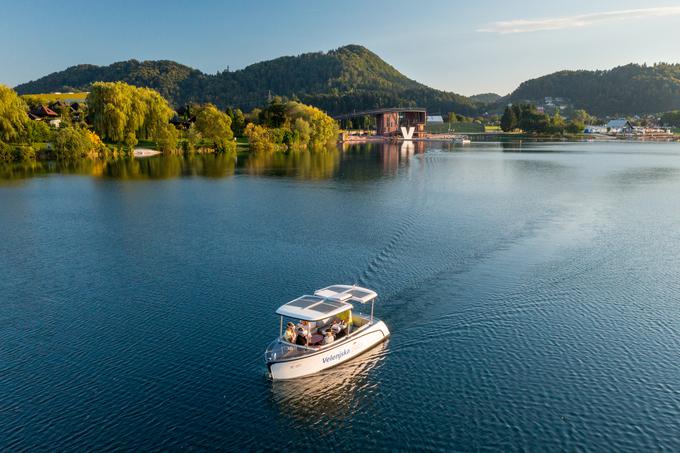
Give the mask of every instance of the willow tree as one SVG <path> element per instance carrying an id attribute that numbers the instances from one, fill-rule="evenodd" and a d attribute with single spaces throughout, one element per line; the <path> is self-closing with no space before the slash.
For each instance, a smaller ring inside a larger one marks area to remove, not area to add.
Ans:
<path id="1" fill-rule="evenodd" d="M 27 105 L 17 94 L 14 90 L 4 85 L 0 84 L 0 141 L 9 143 L 20 139 L 25 133 L 29 120 L 27 114 Z"/>
<path id="2" fill-rule="evenodd" d="M 307 145 L 313 147 L 321 147 L 330 145 L 336 142 L 339 130 L 335 120 L 317 108 L 294 101 L 291 101 L 286 104 L 286 115 L 287 121 L 291 124 L 291 128 L 298 131 L 301 139 L 301 145 Z"/>
<path id="3" fill-rule="evenodd" d="M 128 117 L 131 110 L 131 99 L 127 92 L 128 85 L 121 82 L 98 82 L 93 85 L 87 99 L 87 103 L 89 108 L 88 116 L 93 128 L 102 139 L 116 143 L 124 141 L 127 125 L 128 127 Z"/>
<path id="4" fill-rule="evenodd" d="M 176 136 L 169 121 L 174 114 L 167 101 L 157 92 L 148 88 L 140 88 L 121 82 L 96 82 L 92 87 L 87 99 L 88 107 L 88 116 L 93 128 L 102 139 L 116 143 L 123 143 L 131 147 L 135 145 L 139 138 L 158 141 L 163 143 L 167 142 L 168 136 Z"/>
<path id="5" fill-rule="evenodd" d="M 212 104 L 203 105 L 196 116 L 195 128 L 201 135 L 205 139 L 213 142 L 217 150 L 222 152 L 230 149 L 234 147 L 233 137 L 233 133 L 231 129 L 231 118 L 225 113 L 220 111 Z"/>

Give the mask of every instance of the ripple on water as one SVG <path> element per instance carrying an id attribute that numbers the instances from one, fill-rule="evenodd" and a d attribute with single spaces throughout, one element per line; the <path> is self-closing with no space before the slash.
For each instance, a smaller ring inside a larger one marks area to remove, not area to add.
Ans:
<path id="1" fill-rule="evenodd" d="M 466 152 L 434 147 L 422 155 L 395 150 L 351 150 L 334 160 L 327 179 L 303 180 L 314 173 L 299 159 L 289 168 L 275 160 L 237 169 L 236 176 L 210 180 L 196 177 L 140 182 L 54 175 L 0 188 L 3 271 L 0 287 L 0 448 L 7 450 L 133 450 L 208 449 L 243 450 L 308 448 L 390 450 L 679 450 L 680 393 L 677 383 L 677 352 L 680 340 L 679 211 L 673 194 L 679 190 L 677 147 L 640 144 L 556 144 L 524 145 L 520 149 L 481 144 Z M 278 330 L 273 309 L 295 296 L 336 281 L 364 284 L 379 291 L 378 313 L 394 332 L 390 340 L 359 358 L 305 380 L 272 383 L 265 378 L 262 351 Z"/>

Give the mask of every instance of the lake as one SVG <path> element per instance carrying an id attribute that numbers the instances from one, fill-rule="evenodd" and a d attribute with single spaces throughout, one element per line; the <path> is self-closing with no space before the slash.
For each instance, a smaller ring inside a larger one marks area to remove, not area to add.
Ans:
<path id="1" fill-rule="evenodd" d="M 98 451 L 120 449 L 143 451 L 184 449 L 257 450 L 494 450 L 680 450 L 680 144 L 608 142 L 580 143 L 517 143 L 479 143 L 465 148 L 419 143 L 414 146 L 356 145 L 340 151 L 252 156 L 234 155 L 154 158 L 104 163 L 6 165 L 0 168 L 0 270 L 0 450 Z M 366 355 L 314 377 L 272 384 L 265 376 L 263 352 L 280 328 L 273 310 L 294 297 L 334 283 L 357 283 L 379 291 L 376 314 L 390 326 L 392 338 Z"/>

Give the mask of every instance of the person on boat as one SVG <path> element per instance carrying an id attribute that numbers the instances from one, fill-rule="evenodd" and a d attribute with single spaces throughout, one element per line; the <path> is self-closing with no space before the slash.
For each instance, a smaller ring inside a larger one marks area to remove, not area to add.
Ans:
<path id="1" fill-rule="evenodd" d="M 288 322 L 286 330 L 284 334 L 284 340 L 290 343 L 295 343 L 297 335 L 296 333 L 294 324 L 292 322 Z"/>
<path id="2" fill-rule="evenodd" d="M 332 333 L 337 337 L 341 335 L 344 335 L 346 332 L 347 325 L 344 320 L 340 319 L 335 319 L 332 324 L 331 329 Z"/>
<path id="3" fill-rule="evenodd" d="M 326 345 L 332 343 L 335 339 L 333 334 L 331 330 L 329 329 L 328 331 L 327 329 L 323 340 L 323 344 Z"/>
<path id="4" fill-rule="evenodd" d="M 307 346 L 308 342 L 308 339 L 303 328 L 299 327 L 297 331 L 296 339 L 295 340 L 295 344 L 305 346 Z"/>
<path id="5" fill-rule="evenodd" d="M 302 329 L 304 336 L 309 336 L 311 333 L 309 322 L 305 320 L 302 320 L 298 325 L 298 334 Z"/>

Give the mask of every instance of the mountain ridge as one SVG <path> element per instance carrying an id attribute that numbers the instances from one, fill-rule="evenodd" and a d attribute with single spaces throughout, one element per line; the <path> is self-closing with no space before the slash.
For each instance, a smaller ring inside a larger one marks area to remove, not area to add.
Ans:
<path id="1" fill-rule="evenodd" d="M 138 86 L 146 86 L 157 90 L 175 106 L 191 102 L 211 102 L 223 108 L 229 106 L 250 110 L 263 105 L 271 94 L 295 98 L 333 113 L 384 107 L 410 107 L 423 106 L 431 110 L 452 111 L 471 114 L 478 109 L 479 103 L 461 95 L 431 88 L 405 76 L 374 53 L 360 45 L 348 45 L 326 52 L 305 53 L 295 56 L 285 56 L 249 65 L 237 71 L 225 71 L 211 74 L 168 60 L 127 60 L 104 66 L 81 64 L 16 86 L 17 93 L 24 94 L 59 91 L 85 91 L 95 81 L 122 81 Z"/>
<path id="2" fill-rule="evenodd" d="M 534 101 L 549 97 L 559 97 L 567 99 L 577 108 L 584 109 L 590 113 L 600 116 L 650 114 L 680 109 L 680 64 L 657 63 L 651 66 L 631 63 L 605 70 L 563 70 L 525 81 L 507 97 L 503 98 L 502 102 L 513 102 Z"/>
<path id="3" fill-rule="evenodd" d="M 76 65 L 15 87 L 20 94 L 86 90 L 95 81 L 120 81 L 156 89 L 176 107 L 191 102 L 211 102 L 222 108 L 237 107 L 247 110 L 265 105 L 270 96 L 278 95 L 316 106 L 332 114 L 386 107 L 424 107 L 433 113 L 475 115 L 485 112 L 498 113 L 509 103 L 542 102 L 545 97 L 566 98 L 575 107 L 599 116 L 647 114 L 680 109 L 680 64 L 659 63 L 652 66 L 629 64 L 605 70 L 562 70 L 523 82 L 509 95 L 502 97 L 494 93 L 483 93 L 469 97 L 429 87 L 406 76 L 364 46 L 352 44 L 325 52 L 313 52 L 281 57 L 251 64 L 242 69 L 209 74 L 171 60 L 123 61 L 104 66 L 86 64 Z"/>

